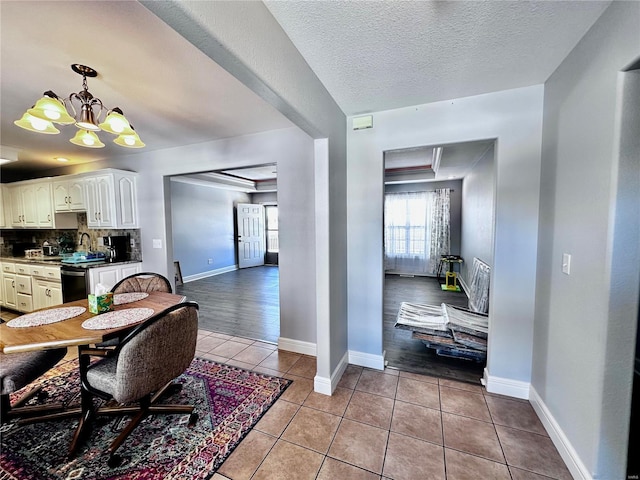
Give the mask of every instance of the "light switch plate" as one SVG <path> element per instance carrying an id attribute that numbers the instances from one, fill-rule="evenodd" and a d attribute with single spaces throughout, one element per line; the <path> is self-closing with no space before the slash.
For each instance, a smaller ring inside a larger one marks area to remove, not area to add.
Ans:
<path id="1" fill-rule="evenodd" d="M 162 240 L 160 239 L 153 239 L 153 248 L 157 248 L 158 249 L 162 248 Z"/>
<path id="2" fill-rule="evenodd" d="M 569 275 L 570 273 L 571 255 L 566 253 L 563 253 L 562 262 L 562 273 Z"/>

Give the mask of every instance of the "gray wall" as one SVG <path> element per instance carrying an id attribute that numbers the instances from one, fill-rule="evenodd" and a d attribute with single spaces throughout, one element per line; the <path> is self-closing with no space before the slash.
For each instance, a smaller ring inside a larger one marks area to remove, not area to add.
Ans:
<path id="1" fill-rule="evenodd" d="M 305 342 L 316 342 L 315 295 L 315 257 L 314 216 L 315 212 L 313 183 L 314 175 L 314 140 L 297 128 L 292 128 L 157 151 L 145 151 L 124 157 L 44 172 L 44 176 L 76 173 L 109 167 L 126 169 L 140 172 L 138 186 L 138 202 L 142 245 L 143 269 L 166 274 L 173 271 L 172 221 L 169 177 L 174 175 L 274 163 L 278 166 L 279 175 L 280 253 L 279 257 L 280 287 L 280 332 L 282 337 Z M 162 248 L 153 248 L 153 239 L 161 239 Z M 168 278 L 173 279 L 173 272 Z"/>
<path id="2" fill-rule="evenodd" d="M 633 131 L 626 133 L 636 141 L 635 151 L 626 150 L 627 157 L 621 161 L 620 121 L 623 105 L 638 109 L 638 89 L 625 100 L 622 93 L 622 70 L 640 57 L 640 2 L 613 2 L 545 84 L 543 151 L 541 178 L 539 249 L 532 385 L 535 393 L 555 420 L 561 433 L 578 455 L 578 470 L 595 478 L 626 478 L 625 467 L 629 406 L 638 300 L 639 236 L 639 163 L 637 110 Z M 561 273 L 562 253 L 572 254 L 570 276 Z"/>
<path id="3" fill-rule="evenodd" d="M 469 284 L 473 258 L 475 257 L 493 267 L 493 235 L 495 208 L 494 202 L 495 192 L 495 179 L 494 162 L 495 148 L 493 144 L 474 165 L 463 181 L 462 188 L 462 257 L 466 260 L 462 267 L 462 279 Z"/>
<path id="4" fill-rule="evenodd" d="M 246 193 L 193 183 L 187 181 L 171 181 L 170 187 L 173 251 L 173 259 L 180 262 L 182 276 L 185 277 L 236 265 L 237 261 L 235 249 L 235 206 L 239 203 L 250 203 L 250 198 Z M 208 265 L 208 259 L 212 259 L 213 263 Z"/>
<path id="5" fill-rule="evenodd" d="M 254 193 L 250 194 L 251 203 L 260 204 L 277 204 L 277 192 L 266 192 L 264 193 Z"/>
<path id="6" fill-rule="evenodd" d="M 142 3 L 199 49 L 280 111 L 303 130 L 316 140 L 313 158 L 314 173 L 305 193 L 312 193 L 315 210 L 310 217 L 314 222 L 311 232 L 315 234 L 314 249 L 307 249 L 307 254 L 315 263 L 315 268 L 304 273 L 313 276 L 315 303 L 315 313 L 305 312 L 317 319 L 317 352 L 318 375 L 325 384 L 343 359 L 347 349 L 347 273 L 346 150 L 345 116 L 263 3 L 259 2 L 212 2 L 190 1 L 176 2 L 147 0 Z M 280 263 L 282 280 L 284 263 Z M 278 167 L 280 179 L 284 172 Z M 282 199 L 279 194 L 279 207 Z"/>
<path id="7" fill-rule="evenodd" d="M 451 188 L 450 207 L 450 254 L 455 255 L 461 255 L 461 236 L 462 192 L 462 180 L 451 180 L 449 181 L 425 182 L 418 183 L 385 185 L 385 193 L 400 192 L 426 191 L 444 188 Z"/>
<path id="8" fill-rule="evenodd" d="M 491 317 L 487 371 L 490 390 L 506 385 L 509 394 L 527 396 L 531 372 L 531 365 L 536 266 L 542 121 L 543 86 L 530 87 L 374 113 L 374 129 L 348 131 L 349 307 L 349 349 L 382 356 L 382 320 L 383 252 L 382 237 L 383 151 L 426 145 L 439 145 L 478 140 L 497 139 L 496 157 L 497 199 L 496 204 L 494 268 L 492 272 Z"/>

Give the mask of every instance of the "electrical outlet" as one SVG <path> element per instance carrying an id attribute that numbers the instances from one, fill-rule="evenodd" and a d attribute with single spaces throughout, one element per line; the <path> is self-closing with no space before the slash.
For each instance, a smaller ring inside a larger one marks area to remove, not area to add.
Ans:
<path id="1" fill-rule="evenodd" d="M 157 248 L 158 249 L 162 248 L 162 240 L 160 239 L 154 239 L 153 238 L 152 243 L 153 248 Z"/>
<path id="2" fill-rule="evenodd" d="M 131 247 L 135 247 L 135 239 L 131 238 L 130 241 L 130 245 Z"/>
<path id="3" fill-rule="evenodd" d="M 4 245 L 4 238 L 2 237 L 0 237 L 0 245 Z"/>
<path id="4" fill-rule="evenodd" d="M 209 257 L 208 262 L 209 265 L 213 264 L 213 260 L 214 259 L 210 258 Z"/>
<path id="5" fill-rule="evenodd" d="M 97 245 L 100 247 L 104 246 L 104 241 L 103 236 L 102 238 L 101 236 L 97 238 Z"/>

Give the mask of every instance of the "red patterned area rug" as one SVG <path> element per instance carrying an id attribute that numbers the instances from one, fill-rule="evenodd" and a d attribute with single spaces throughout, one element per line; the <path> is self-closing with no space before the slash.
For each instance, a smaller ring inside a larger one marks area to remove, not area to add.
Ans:
<path id="1" fill-rule="evenodd" d="M 185 373 L 175 380 L 183 385 L 182 390 L 160 400 L 169 403 L 195 404 L 199 418 L 196 425 L 190 429 L 187 425 L 189 415 L 160 415 L 147 417 L 134 431 L 117 452 L 124 458 L 122 464 L 114 469 L 106 465 L 108 456 L 102 453 L 128 422 L 129 417 L 100 417 L 93 422 L 93 427 L 75 458 L 70 461 L 65 457 L 78 419 L 67 419 L 20 426 L 13 421 L 0 427 L 0 480 L 112 479 L 143 480 L 176 479 L 209 479 L 238 444 L 290 384 L 290 380 L 253 372 L 196 358 Z M 59 365 L 40 380 L 49 395 L 47 402 L 64 402 L 69 405 L 79 403 L 79 376 L 76 360 Z"/>

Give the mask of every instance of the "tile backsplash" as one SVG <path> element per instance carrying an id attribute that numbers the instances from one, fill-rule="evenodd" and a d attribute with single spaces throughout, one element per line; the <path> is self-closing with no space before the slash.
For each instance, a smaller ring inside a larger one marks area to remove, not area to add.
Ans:
<path id="1" fill-rule="evenodd" d="M 13 243 L 34 243 L 37 249 L 46 241 L 53 245 L 63 245 L 69 242 L 71 251 L 80 250 L 90 250 L 96 252 L 106 252 L 106 248 L 99 245 L 99 239 L 105 236 L 128 235 L 134 242 L 134 246 L 130 247 L 130 259 L 141 260 L 142 256 L 140 248 L 141 238 L 139 229 L 88 229 L 85 211 L 77 214 L 78 225 L 77 229 L 46 230 L 42 229 L 2 229 L 1 236 L 3 242 L 0 246 L 0 256 L 13 256 Z M 89 234 L 90 249 L 86 244 L 86 235 L 85 238 L 85 245 L 79 247 L 80 237 L 84 233 Z"/>

